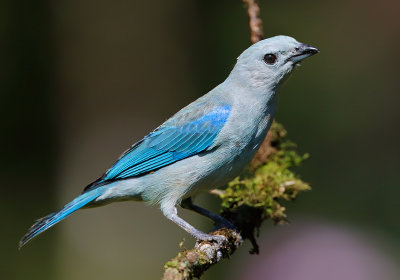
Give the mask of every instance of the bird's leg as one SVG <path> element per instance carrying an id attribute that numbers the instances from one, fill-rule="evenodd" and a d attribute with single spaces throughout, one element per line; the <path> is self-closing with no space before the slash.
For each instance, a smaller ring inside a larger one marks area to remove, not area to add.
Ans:
<path id="1" fill-rule="evenodd" d="M 177 215 L 177 210 L 175 206 L 173 207 L 167 207 L 169 208 L 161 207 L 161 208 L 165 216 L 172 221 L 178 225 L 194 237 L 200 240 L 215 241 L 220 244 L 222 244 L 226 242 L 226 238 L 224 236 L 218 235 L 211 235 L 200 231 L 196 229 Z"/>
<path id="2" fill-rule="evenodd" d="M 236 227 L 228 220 L 219 215 L 193 204 L 192 200 L 190 197 L 182 201 L 181 205 L 183 208 L 192 210 L 203 216 L 207 217 L 212 220 L 216 223 L 217 228 L 221 228 L 224 227 L 228 229 L 235 229 L 236 231 Z"/>

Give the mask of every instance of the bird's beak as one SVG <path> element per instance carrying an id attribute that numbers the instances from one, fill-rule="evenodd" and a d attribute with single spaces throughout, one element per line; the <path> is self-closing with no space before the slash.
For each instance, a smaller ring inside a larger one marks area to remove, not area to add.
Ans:
<path id="1" fill-rule="evenodd" d="M 299 62 L 308 57 L 317 53 L 319 53 L 319 50 L 316 48 L 310 45 L 304 44 L 300 44 L 299 46 L 295 48 L 293 55 L 289 58 L 294 64 Z"/>

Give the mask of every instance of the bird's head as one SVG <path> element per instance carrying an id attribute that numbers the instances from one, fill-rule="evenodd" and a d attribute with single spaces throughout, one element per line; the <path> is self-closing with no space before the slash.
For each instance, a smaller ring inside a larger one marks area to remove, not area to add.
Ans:
<path id="1" fill-rule="evenodd" d="M 229 77 L 237 81 L 242 85 L 259 88 L 265 88 L 274 89 L 279 86 L 282 82 L 299 62 L 308 57 L 319 52 L 318 49 L 312 46 L 300 43 L 293 38 L 288 36 L 277 36 L 262 40 L 254 44 L 247 49 L 238 57 L 237 62 Z"/>

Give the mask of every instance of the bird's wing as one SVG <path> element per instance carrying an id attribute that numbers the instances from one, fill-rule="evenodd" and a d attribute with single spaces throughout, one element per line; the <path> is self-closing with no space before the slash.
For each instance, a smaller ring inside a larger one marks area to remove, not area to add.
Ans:
<path id="1" fill-rule="evenodd" d="M 218 134 L 226 122 L 230 113 L 231 108 L 227 105 L 212 108 L 200 116 L 196 111 L 196 118 L 185 122 L 181 119 L 189 116 L 184 112 L 175 116 L 128 149 L 119 159 L 101 178 L 85 188 L 84 193 L 95 188 L 99 185 L 112 181 L 124 179 L 141 175 L 151 172 L 180 160 L 207 150 L 213 143 Z"/>

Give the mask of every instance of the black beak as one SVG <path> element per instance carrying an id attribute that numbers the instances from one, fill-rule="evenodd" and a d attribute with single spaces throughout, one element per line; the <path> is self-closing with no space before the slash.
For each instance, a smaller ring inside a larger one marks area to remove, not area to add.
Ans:
<path id="1" fill-rule="evenodd" d="M 294 63 L 300 62 L 302 60 L 312 55 L 319 53 L 319 50 L 316 48 L 310 45 L 304 44 L 302 44 L 295 48 L 294 53 L 290 58 Z"/>

